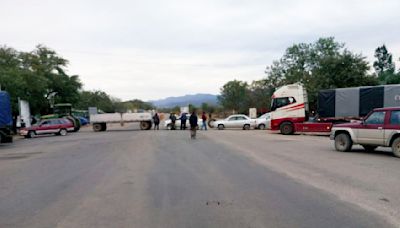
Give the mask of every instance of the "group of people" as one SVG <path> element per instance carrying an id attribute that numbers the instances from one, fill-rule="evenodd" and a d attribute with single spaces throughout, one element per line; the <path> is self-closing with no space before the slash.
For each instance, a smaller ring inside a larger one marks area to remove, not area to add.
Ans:
<path id="1" fill-rule="evenodd" d="M 196 138 L 196 133 L 198 126 L 198 118 L 197 113 L 193 111 L 189 118 L 189 122 L 191 135 L 191 138 L 194 139 Z M 186 130 L 187 115 L 186 113 L 182 113 L 180 117 L 180 130 Z M 159 116 L 156 112 L 153 118 L 154 126 L 154 130 L 159 130 L 160 118 Z M 205 112 L 203 112 L 201 117 L 202 119 L 202 125 L 200 129 L 201 130 L 207 130 L 207 117 Z M 174 113 L 171 113 L 169 119 L 170 117 L 171 123 L 171 130 L 176 130 L 175 126 L 177 118 Z"/>

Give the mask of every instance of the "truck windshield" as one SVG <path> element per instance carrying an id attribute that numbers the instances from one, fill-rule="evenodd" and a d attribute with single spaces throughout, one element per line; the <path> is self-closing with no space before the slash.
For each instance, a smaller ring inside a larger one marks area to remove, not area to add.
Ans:
<path id="1" fill-rule="evenodd" d="M 277 109 L 285 106 L 296 102 L 297 101 L 293 98 L 295 97 L 283 97 L 279 98 L 274 98 L 272 101 L 271 107 L 271 111 L 275 111 Z"/>

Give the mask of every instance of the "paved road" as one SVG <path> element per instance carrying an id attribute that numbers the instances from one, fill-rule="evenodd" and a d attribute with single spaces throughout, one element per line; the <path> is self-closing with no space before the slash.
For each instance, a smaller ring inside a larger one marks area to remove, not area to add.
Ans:
<path id="1" fill-rule="evenodd" d="M 349 202 L 333 191 L 323 190 L 323 185 L 319 186 L 299 176 L 292 176 L 290 172 L 286 173 L 265 161 L 268 157 L 279 164 L 281 158 L 275 155 L 286 151 L 284 145 L 297 145 L 285 136 L 267 134 L 262 131 L 216 131 L 200 132 L 197 141 L 189 140 L 189 132 L 175 131 L 131 131 L 117 130 L 102 133 L 82 132 L 62 137 L 43 137 L 30 140 L 20 140 L 11 145 L 0 145 L 0 227 L 97 227 L 174 227 L 358 227 L 391 227 L 393 221 L 354 201 Z M 295 152 L 299 154 L 311 150 L 313 140 L 327 141 L 326 138 L 295 136 L 299 142 Z M 327 151 L 331 145 L 326 144 L 318 147 L 313 153 L 317 153 L 321 146 Z M 395 158 L 384 156 L 389 161 Z M 341 155 L 331 151 L 336 157 Z M 291 165 L 295 171 L 298 166 Z M 307 169 L 302 168 L 306 176 Z"/>

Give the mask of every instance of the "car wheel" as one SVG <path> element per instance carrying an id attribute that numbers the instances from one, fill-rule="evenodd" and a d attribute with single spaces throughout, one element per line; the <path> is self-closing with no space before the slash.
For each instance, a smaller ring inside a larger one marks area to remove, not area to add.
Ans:
<path id="1" fill-rule="evenodd" d="M 168 130 L 171 130 L 172 127 L 171 124 L 168 124 L 167 127 Z"/>
<path id="2" fill-rule="evenodd" d="M 259 130 L 265 130 L 265 125 L 264 124 L 260 124 L 258 127 Z"/>
<path id="3" fill-rule="evenodd" d="M 374 151 L 377 147 L 378 146 L 368 145 L 362 145 L 362 146 L 365 150 L 366 151 L 370 152 Z"/>
<path id="4" fill-rule="evenodd" d="M 244 124 L 243 130 L 250 130 L 250 125 L 246 124 L 245 126 Z"/>
<path id="5" fill-rule="evenodd" d="M 392 151 L 394 156 L 399 157 L 400 157 L 400 137 L 398 138 L 397 138 L 393 141 L 392 146 Z"/>
<path id="6" fill-rule="evenodd" d="M 335 138 L 335 150 L 343 152 L 350 151 L 353 143 L 350 137 L 347 133 L 339 133 Z"/>
<path id="7" fill-rule="evenodd" d="M 224 125 L 223 124 L 219 124 L 218 126 L 218 130 L 223 130 L 224 129 Z"/>
<path id="8" fill-rule="evenodd" d="M 35 131 L 29 131 L 27 137 L 27 138 L 31 138 L 35 137 L 36 133 Z"/>
<path id="9" fill-rule="evenodd" d="M 59 131 L 59 135 L 64 136 L 68 135 L 67 134 L 67 130 L 66 129 L 62 129 Z"/>
<path id="10" fill-rule="evenodd" d="M 294 133 L 294 128 L 292 123 L 288 122 L 285 122 L 280 125 L 280 130 L 281 134 L 286 135 L 290 135 Z"/>

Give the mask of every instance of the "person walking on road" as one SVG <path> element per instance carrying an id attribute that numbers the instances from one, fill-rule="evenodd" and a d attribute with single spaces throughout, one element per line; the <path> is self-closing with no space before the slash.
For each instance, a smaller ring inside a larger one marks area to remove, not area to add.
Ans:
<path id="1" fill-rule="evenodd" d="M 180 118 L 181 122 L 180 130 L 186 130 L 186 124 L 187 118 L 186 113 L 182 113 Z"/>
<path id="2" fill-rule="evenodd" d="M 171 130 L 175 130 L 175 127 L 176 117 L 174 113 L 172 113 L 170 114 L 171 126 Z"/>
<path id="3" fill-rule="evenodd" d="M 207 130 L 207 117 L 205 112 L 203 112 L 202 117 L 202 124 L 201 129 L 202 131 L 204 127 L 204 130 Z"/>
<path id="4" fill-rule="evenodd" d="M 158 115 L 158 113 L 154 113 L 156 114 L 153 116 L 154 128 L 154 130 L 159 130 L 159 127 L 160 119 Z"/>
<path id="5" fill-rule="evenodd" d="M 191 139 L 195 139 L 196 137 L 196 133 L 198 125 L 197 122 L 198 124 L 198 119 L 197 114 L 193 111 L 189 119 L 189 121 L 191 129 L 190 128 L 191 135 Z"/>

